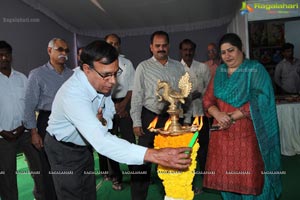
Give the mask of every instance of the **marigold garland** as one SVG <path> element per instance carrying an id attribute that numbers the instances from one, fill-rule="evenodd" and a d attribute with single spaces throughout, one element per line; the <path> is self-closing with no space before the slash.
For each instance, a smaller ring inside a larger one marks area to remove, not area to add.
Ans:
<path id="1" fill-rule="evenodd" d="M 166 194 L 167 197 L 176 198 L 174 199 L 192 200 L 194 197 L 194 193 L 192 189 L 192 184 L 195 173 L 194 172 L 196 168 L 197 161 L 196 160 L 197 152 L 200 146 L 196 142 L 194 146 L 193 146 L 191 155 L 192 163 L 187 171 L 178 171 L 163 167 L 159 165 L 157 170 L 158 176 L 162 179 Z M 173 147 L 187 147 L 194 133 L 186 133 L 179 135 L 164 135 L 160 134 L 155 136 L 154 143 L 154 147 L 158 149 L 160 148 Z"/>

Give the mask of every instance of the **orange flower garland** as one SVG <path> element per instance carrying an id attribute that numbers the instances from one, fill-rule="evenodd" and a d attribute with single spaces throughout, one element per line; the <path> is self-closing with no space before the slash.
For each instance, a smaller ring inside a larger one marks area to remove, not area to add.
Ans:
<path id="1" fill-rule="evenodd" d="M 192 163 L 187 171 L 178 171 L 166 168 L 159 165 L 157 170 L 159 178 L 163 180 L 163 184 L 165 189 L 166 195 L 169 199 L 173 199 L 192 200 L 194 196 L 194 192 L 192 190 L 192 184 L 195 173 L 194 172 L 196 168 L 197 161 L 196 160 L 197 152 L 200 146 L 197 142 L 196 142 L 192 149 L 191 157 Z M 154 147 L 158 149 L 160 148 L 173 147 L 187 147 L 194 133 L 186 133 L 179 135 L 165 135 L 159 134 L 155 136 L 154 143 Z"/>

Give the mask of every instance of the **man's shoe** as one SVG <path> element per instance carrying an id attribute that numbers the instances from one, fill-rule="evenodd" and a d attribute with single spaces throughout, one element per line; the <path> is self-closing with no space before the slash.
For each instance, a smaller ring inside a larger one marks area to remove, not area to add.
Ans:
<path id="1" fill-rule="evenodd" d="M 122 183 L 115 179 L 113 179 L 112 182 L 112 189 L 117 190 L 115 191 L 119 191 L 123 189 L 122 187 Z"/>
<path id="2" fill-rule="evenodd" d="M 203 193 L 203 190 L 201 188 L 197 187 L 193 187 L 194 194 L 197 195 Z"/>
<path id="3" fill-rule="evenodd" d="M 112 178 L 108 175 L 103 175 L 103 180 L 106 181 L 110 181 L 111 179 Z"/>

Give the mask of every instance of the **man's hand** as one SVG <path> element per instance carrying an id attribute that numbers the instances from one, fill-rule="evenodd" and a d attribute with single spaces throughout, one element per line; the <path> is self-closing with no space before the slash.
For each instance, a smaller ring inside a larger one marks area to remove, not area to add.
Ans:
<path id="1" fill-rule="evenodd" d="M 15 134 L 17 138 L 21 136 L 24 132 L 25 128 L 22 124 L 21 126 L 17 127 L 14 131 L 14 135 Z"/>
<path id="2" fill-rule="evenodd" d="M 99 108 L 97 113 L 96 116 L 97 117 L 100 122 L 103 117 L 103 115 L 102 108 Z"/>
<path id="3" fill-rule="evenodd" d="M 43 146 L 43 142 L 41 137 L 38 133 L 36 128 L 32 129 L 31 130 L 31 142 L 35 147 L 36 149 L 40 150 Z"/>
<path id="4" fill-rule="evenodd" d="M 141 136 L 145 134 L 142 129 L 142 127 L 133 127 L 133 131 L 136 137 L 137 136 Z"/>
<path id="5" fill-rule="evenodd" d="M 103 116 L 103 113 L 102 108 L 99 108 L 96 116 L 100 122 L 101 122 L 103 126 L 106 126 L 107 125 L 107 121 L 106 120 Z"/>
<path id="6" fill-rule="evenodd" d="M 126 110 L 126 105 L 125 101 L 121 101 L 123 102 L 115 103 L 116 114 L 119 115 L 120 118 L 124 118 L 129 116 L 128 112 Z"/>
<path id="7" fill-rule="evenodd" d="M 144 159 L 146 162 L 150 162 L 158 164 L 168 168 L 183 170 L 185 170 L 190 166 L 191 162 L 190 153 L 186 152 L 191 152 L 191 148 L 187 147 L 182 147 L 180 148 L 172 148 L 152 149 L 148 149 L 146 152 Z"/>
<path id="8" fill-rule="evenodd" d="M 15 129 L 11 131 L 7 131 L 3 130 L 4 131 L 0 132 L 0 135 L 5 139 L 10 142 L 18 140 L 16 139 L 23 134 L 25 129 L 23 125 L 22 125 L 20 126 Z"/>
<path id="9" fill-rule="evenodd" d="M 4 130 L 0 132 L 0 134 L 3 138 L 9 142 L 11 142 L 16 141 L 17 137 L 15 130 L 10 131 L 6 131 Z"/>

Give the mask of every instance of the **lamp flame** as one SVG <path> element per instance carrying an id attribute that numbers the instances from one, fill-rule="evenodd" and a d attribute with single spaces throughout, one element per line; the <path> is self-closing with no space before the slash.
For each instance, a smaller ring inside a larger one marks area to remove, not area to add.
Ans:
<path id="1" fill-rule="evenodd" d="M 203 125 L 203 116 L 200 117 L 200 126 L 199 123 L 199 116 L 196 116 L 192 124 L 193 126 L 197 126 L 198 128 L 197 129 L 198 131 L 201 130 L 201 129 Z"/>
<path id="2" fill-rule="evenodd" d="M 200 124 L 198 128 L 198 131 L 202 129 L 203 123 L 203 116 L 201 116 L 200 119 Z"/>
<path id="3" fill-rule="evenodd" d="M 199 118 L 200 117 L 196 116 L 192 124 L 193 125 L 198 126 L 199 124 Z"/>
<path id="4" fill-rule="evenodd" d="M 158 117 L 157 115 L 149 125 L 147 129 L 155 128 L 158 121 Z"/>
<path id="5" fill-rule="evenodd" d="M 164 128 L 165 131 L 168 130 L 168 129 L 171 124 L 171 119 L 169 118 L 166 122 Z"/>

